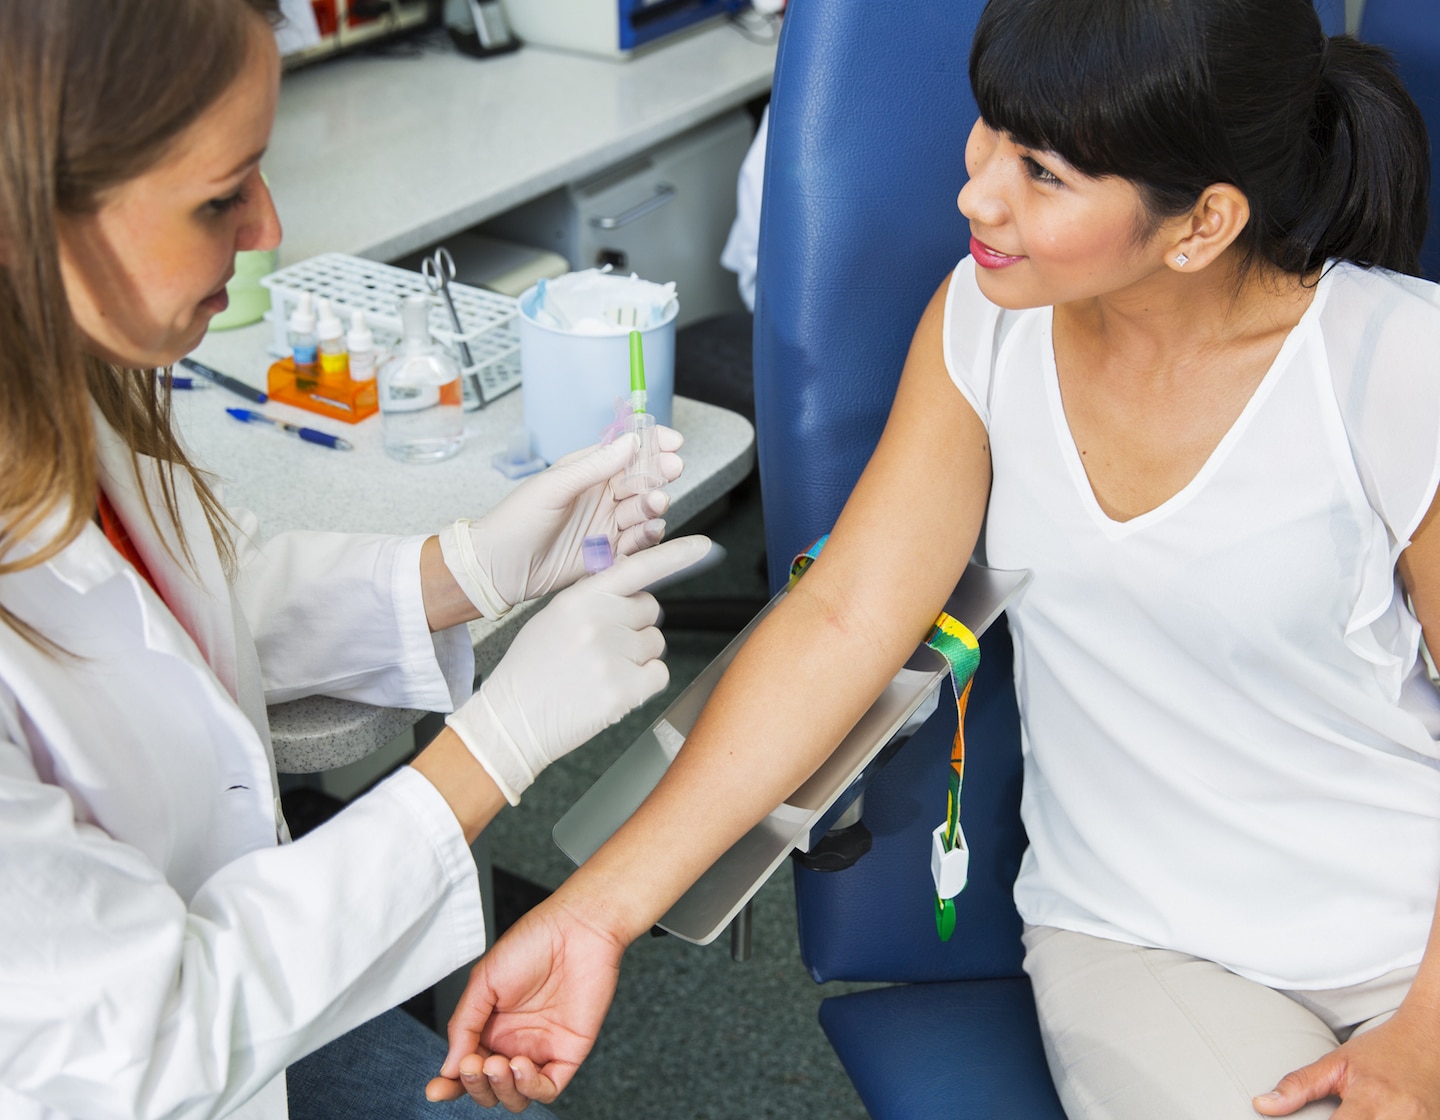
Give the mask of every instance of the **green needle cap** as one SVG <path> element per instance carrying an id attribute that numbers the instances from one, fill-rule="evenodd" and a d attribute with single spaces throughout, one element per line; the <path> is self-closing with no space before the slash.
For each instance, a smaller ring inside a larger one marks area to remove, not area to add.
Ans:
<path id="1" fill-rule="evenodd" d="M 646 390 L 642 341 L 642 334 L 637 330 L 632 330 L 629 335 L 630 351 L 630 390 L 633 392 Z"/>

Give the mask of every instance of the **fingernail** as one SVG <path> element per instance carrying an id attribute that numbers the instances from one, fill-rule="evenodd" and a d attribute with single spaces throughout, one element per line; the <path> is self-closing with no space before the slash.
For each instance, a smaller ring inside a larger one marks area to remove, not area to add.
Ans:
<path id="1" fill-rule="evenodd" d="M 1278 1090 L 1273 1090 L 1255 1098 L 1255 1099 L 1265 1101 L 1275 1101 L 1281 1099 L 1281 1094 Z"/>

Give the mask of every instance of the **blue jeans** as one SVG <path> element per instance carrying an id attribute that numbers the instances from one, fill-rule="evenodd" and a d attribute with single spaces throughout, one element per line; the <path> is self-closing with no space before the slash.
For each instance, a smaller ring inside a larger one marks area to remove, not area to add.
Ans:
<path id="1" fill-rule="evenodd" d="M 502 1120 L 512 1120 L 515 1115 L 500 1107 L 485 1110 L 466 1098 L 446 1103 L 428 1103 L 423 1092 L 428 1081 L 438 1072 L 446 1054 L 445 1040 L 397 1007 L 377 1017 L 290 1066 L 286 1072 L 290 1120 Z M 533 1104 L 522 1114 L 525 1120 L 557 1120 L 543 1105 Z"/>

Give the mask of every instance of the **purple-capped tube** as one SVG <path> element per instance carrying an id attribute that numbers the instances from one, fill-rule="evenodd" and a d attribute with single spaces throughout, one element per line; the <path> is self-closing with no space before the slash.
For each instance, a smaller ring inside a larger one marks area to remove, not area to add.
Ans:
<path id="1" fill-rule="evenodd" d="M 584 538 L 582 542 L 582 557 L 585 570 L 588 574 L 595 574 L 612 566 L 613 558 L 609 538 L 603 534 Z"/>

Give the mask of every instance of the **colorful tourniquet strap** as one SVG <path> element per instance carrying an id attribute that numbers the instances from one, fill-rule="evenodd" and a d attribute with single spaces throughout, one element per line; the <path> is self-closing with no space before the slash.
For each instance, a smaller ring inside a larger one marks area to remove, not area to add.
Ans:
<path id="1" fill-rule="evenodd" d="M 959 820 L 964 766 L 964 720 L 971 684 L 980 659 L 978 641 L 968 628 L 947 613 L 942 611 L 925 643 L 944 657 L 948 664 L 957 705 L 957 725 L 952 747 L 948 781 L 946 818 L 940 835 L 945 853 L 953 851 L 961 836 Z M 948 941 L 956 925 L 956 910 L 953 897 L 942 897 L 937 883 L 934 906 L 937 931 L 942 941 Z M 819 555 L 828 538 L 828 534 L 820 538 L 792 562 L 788 586 L 792 588 Z"/>
<path id="2" fill-rule="evenodd" d="M 954 851 L 961 836 L 959 824 L 961 790 L 963 782 L 965 749 L 964 738 L 965 715 L 974 674 L 979 664 L 980 656 L 977 639 L 967 627 L 943 611 L 938 618 L 926 644 L 941 654 L 948 663 L 957 706 L 957 724 L 952 746 L 948 782 L 946 819 L 941 838 L 945 853 Z M 938 883 L 935 898 L 935 916 L 938 933 L 942 941 L 948 941 L 954 930 L 956 922 L 956 909 L 953 897 L 942 897 Z"/>

